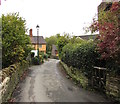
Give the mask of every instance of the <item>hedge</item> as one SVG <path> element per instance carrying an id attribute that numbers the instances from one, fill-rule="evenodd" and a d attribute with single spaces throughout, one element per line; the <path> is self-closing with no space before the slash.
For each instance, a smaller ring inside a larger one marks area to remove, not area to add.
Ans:
<path id="1" fill-rule="evenodd" d="M 85 75 L 87 75 L 88 76 L 91 71 L 92 65 L 93 67 L 96 63 L 98 59 L 99 55 L 97 51 L 96 50 L 96 43 L 95 45 L 93 41 L 89 41 L 87 42 L 83 42 L 80 44 L 68 44 L 65 46 L 63 48 L 61 60 L 69 66 L 71 66 L 79 69 L 83 71 Z"/>

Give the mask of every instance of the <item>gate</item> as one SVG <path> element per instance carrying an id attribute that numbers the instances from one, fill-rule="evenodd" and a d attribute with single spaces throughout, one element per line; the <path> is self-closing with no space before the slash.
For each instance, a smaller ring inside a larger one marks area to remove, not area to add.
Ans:
<path id="1" fill-rule="evenodd" d="M 106 91 L 105 90 L 106 82 L 106 76 L 107 72 L 106 68 L 97 67 L 93 67 L 92 76 L 92 81 L 91 79 L 92 83 L 91 83 L 93 88 L 98 90 L 102 92 Z"/>

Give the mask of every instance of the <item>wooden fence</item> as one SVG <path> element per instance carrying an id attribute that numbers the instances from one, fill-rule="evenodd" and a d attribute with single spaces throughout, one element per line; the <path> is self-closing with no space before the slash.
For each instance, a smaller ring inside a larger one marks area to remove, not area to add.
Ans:
<path id="1" fill-rule="evenodd" d="M 106 77 L 107 69 L 106 68 L 98 67 L 93 67 L 92 72 L 92 79 L 91 77 L 92 81 L 91 79 L 91 84 L 93 88 L 103 92 L 105 91 L 106 81 Z"/>

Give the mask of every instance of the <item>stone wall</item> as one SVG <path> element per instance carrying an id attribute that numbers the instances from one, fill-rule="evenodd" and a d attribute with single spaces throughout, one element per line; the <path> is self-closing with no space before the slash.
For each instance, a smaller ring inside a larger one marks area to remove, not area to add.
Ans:
<path id="1" fill-rule="evenodd" d="M 3 69 L 2 70 L 0 73 L 0 77 L 1 81 L 0 86 L 0 92 L 1 96 L 0 101 L 3 102 L 7 102 L 10 98 L 12 94 L 20 79 L 20 78 L 25 71 L 28 70 L 29 63 L 25 61 L 24 60 L 21 64 L 19 63 L 12 65 L 7 68 Z"/>
<path id="2" fill-rule="evenodd" d="M 106 94 L 118 101 L 120 102 L 120 76 L 114 76 L 111 74 L 107 74 L 106 81 Z"/>

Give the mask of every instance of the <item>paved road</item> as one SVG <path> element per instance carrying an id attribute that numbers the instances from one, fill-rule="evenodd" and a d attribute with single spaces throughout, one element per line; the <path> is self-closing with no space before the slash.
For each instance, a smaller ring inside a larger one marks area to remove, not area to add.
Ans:
<path id="1" fill-rule="evenodd" d="M 66 78 L 64 74 L 62 73 L 60 68 L 58 66 L 59 61 L 54 59 L 50 59 L 50 60 L 45 62 L 45 63 L 41 65 L 35 66 L 30 67 L 30 71 L 28 75 L 25 80 L 20 83 L 19 86 L 20 86 L 18 90 L 14 92 L 14 96 L 16 100 L 14 101 L 19 102 L 106 102 L 106 100 L 101 96 L 92 92 L 84 90 L 85 89 L 80 88 L 73 84 L 73 82 Z"/>

